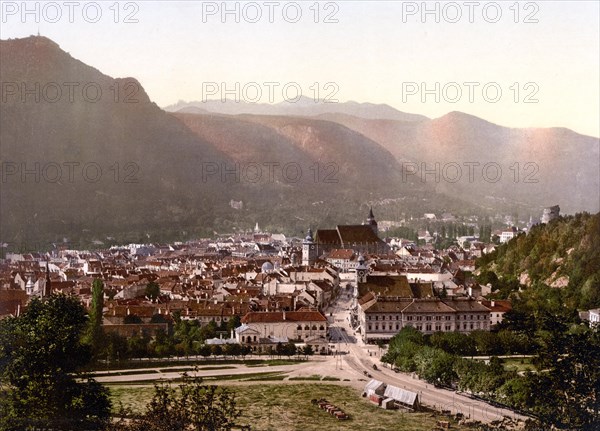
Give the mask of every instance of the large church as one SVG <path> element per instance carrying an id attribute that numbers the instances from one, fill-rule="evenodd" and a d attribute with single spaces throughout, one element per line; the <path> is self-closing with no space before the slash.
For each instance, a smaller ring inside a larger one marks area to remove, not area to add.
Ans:
<path id="1" fill-rule="evenodd" d="M 318 229 L 314 237 L 311 229 L 309 229 L 306 237 L 303 242 L 302 260 L 302 264 L 306 266 L 312 265 L 319 256 L 334 249 L 352 249 L 358 253 L 369 254 L 385 253 L 389 251 L 389 246 L 378 237 L 378 226 L 371 208 L 366 223 L 358 225 L 337 225 L 335 229 Z"/>

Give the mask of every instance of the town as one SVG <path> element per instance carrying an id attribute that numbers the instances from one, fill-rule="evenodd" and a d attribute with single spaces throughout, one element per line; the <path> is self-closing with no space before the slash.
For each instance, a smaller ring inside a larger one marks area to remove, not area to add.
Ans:
<path id="1" fill-rule="evenodd" d="M 498 246 L 526 233 L 537 224 L 545 225 L 560 218 L 560 208 L 556 206 L 544 209 L 538 222 L 531 219 L 525 228 L 510 227 L 486 232 L 491 241 L 481 242 L 473 226 L 452 229 L 469 235 L 444 240 L 451 245 L 441 249 L 438 228 L 431 235 L 427 229 L 418 231 L 416 240 L 384 235 L 371 208 L 362 223 L 307 230 L 304 237 L 289 238 L 284 235 L 265 232 L 257 224 L 251 232 L 170 244 L 132 244 L 88 251 L 57 248 L 49 252 L 7 253 L 1 267 L 0 318 L 20 317 L 35 298 L 45 301 L 56 293 L 78 298 L 92 319 L 100 303 L 99 320 L 103 340 L 100 360 L 111 372 L 95 375 L 101 384 L 152 381 L 157 377 L 146 371 L 119 370 L 127 360 L 154 361 L 242 358 L 304 357 L 306 361 L 275 363 L 272 373 L 291 373 L 291 379 L 320 379 L 346 381 L 372 403 L 384 409 L 399 409 L 411 412 L 434 410 L 449 417 L 436 423 L 443 429 L 453 422 L 467 426 L 492 422 L 503 429 L 518 429 L 534 416 L 480 397 L 476 388 L 460 394 L 453 378 L 445 377 L 443 367 L 425 377 L 427 370 L 405 373 L 414 367 L 395 367 L 403 353 L 398 344 L 411 330 L 436 340 L 458 343 L 471 340 L 477 345 L 469 350 L 454 346 L 454 353 L 476 354 L 492 368 L 497 353 L 510 360 L 531 361 L 531 349 L 518 334 L 502 329 L 503 335 L 484 336 L 501 328 L 505 314 L 512 310 L 511 299 L 497 299 L 497 285 L 478 282 L 475 260 L 493 252 Z M 314 402 L 340 420 L 349 419 L 348 413 L 323 398 Z M 598 320 L 598 309 L 580 312 L 581 319 L 593 326 Z M 166 367 L 161 378 L 176 379 L 181 373 Z M 435 226 L 436 214 L 423 214 L 423 224 Z M 237 379 L 251 372 L 236 365 L 215 368 L 236 368 Z M 196 372 L 199 377 L 215 378 L 215 370 Z M 416 350 L 410 360 L 420 355 Z"/>
<path id="2" fill-rule="evenodd" d="M 469 274 L 474 270 L 474 259 L 494 249 L 495 245 L 478 242 L 475 237 L 466 249 L 456 245 L 438 251 L 430 242 L 432 237 L 426 231 L 423 246 L 402 238 L 380 239 L 377 222 L 371 210 L 363 224 L 337 226 L 331 229 L 308 230 L 305 238 L 287 238 L 282 234 L 263 233 L 257 225 L 252 233 L 172 244 L 133 244 L 92 251 L 59 249 L 49 253 L 7 254 L 2 266 L 1 314 L 17 316 L 30 297 L 50 295 L 53 291 L 77 296 L 88 308 L 92 299 L 92 285 L 95 279 L 103 280 L 105 303 L 103 327 L 105 331 L 127 335 L 147 333 L 151 335 L 169 326 L 174 315 L 206 325 L 212 322 L 222 329 L 235 318 L 244 324 L 236 328 L 236 342 L 251 346 L 253 351 L 265 351 L 279 342 L 296 341 L 306 343 L 320 352 L 329 352 L 328 344 L 331 339 L 326 315 L 340 297 L 350 298 L 349 313 L 352 330 L 365 342 L 387 341 L 403 327 L 412 325 L 421 332 L 490 330 L 510 308 L 508 301 L 491 301 L 486 298 L 494 286 L 478 284 Z M 517 234 L 516 228 L 498 232 L 501 243 Z M 270 322 L 266 333 L 262 322 Z M 220 336 L 232 334 L 217 331 Z"/>

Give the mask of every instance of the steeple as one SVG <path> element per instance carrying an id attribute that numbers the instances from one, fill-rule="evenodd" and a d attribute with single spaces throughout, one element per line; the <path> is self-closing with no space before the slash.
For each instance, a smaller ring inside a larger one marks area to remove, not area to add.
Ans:
<path id="1" fill-rule="evenodd" d="M 309 228 L 307 232 L 307 236 L 305 238 L 305 242 L 309 242 L 312 243 L 313 241 L 313 234 L 311 229 Z"/>
<path id="2" fill-rule="evenodd" d="M 378 225 L 376 220 L 375 219 L 372 209 L 372 207 L 370 207 L 366 225 L 372 226 L 371 227 L 373 231 L 377 236 L 378 233 Z"/>

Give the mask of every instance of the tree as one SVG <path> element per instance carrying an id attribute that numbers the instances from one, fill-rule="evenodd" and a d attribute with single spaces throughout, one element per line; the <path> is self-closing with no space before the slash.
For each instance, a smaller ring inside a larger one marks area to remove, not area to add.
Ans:
<path id="1" fill-rule="evenodd" d="M 285 353 L 285 348 L 282 342 L 278 342 L 276 346 L 276 352 L 279 358 L 280 357 Z"/>
<path id="2" fill-rule="evenodd" d="M 112 426 L 112 431 L 185 431 L 189 430 L 202 431 L 228 431 L 241 428 L 236 422 L 242 412 L 237 407 L 235 393 L 226 388 L 213 385 L 203 385 L 200 378 L 192 378 L 184 375 L 184 382 L 176 388 L 168 384 L 156 385 L 153 397 L 145 414 Z M 242 426 L 242 430 L 250 430 L 249 426 Z"/>
<path id="3" fill-rule="evenodd" d="M 218 344 L 214 344 L 210 346 L 211 352 L 212 355 L 216 357 L 222 354 L 223 352 L 222 346 Z"/>
<path id="4" fill-rule="evenodd" d="M 227 323 L 227 330 L 230 332 L 234 330 L 241 325 L 241 320 L 239 316 L 238 315 L 234 315 Z"/>
<path id="5" fill-rule="evenodd" d="M 217 334 L 217 326 L 213 319 L 208 324 L 201 327 L 199 331 L 199 333 L 200 341 L 204 342 L 208 339 L 215 338 Z"/>
<path id="6" fill-rule="evenodd" d="M 102 348 L 103 336 L 102 324 L 103 322 L 104 292 L 104 286 L 101 279 L 94 279 L 92 286 L 92 300 L 89 312 L 89 320 L 85 337 L 85 341 L 90 344 L 94 356 L 97 356 Z"/>
<path id="7" fill-rule="evenodd" d="M 157 299 L 160 295 L 160 286 L 154 281 L 150 281 L 146 286 L 145 292 L 145 296 L 148 298 L 153 301 Z"/>
<path id="8" fill-rule="evenodd" d="M 455 356 L 438 349 L 425 346 L 421 348 L 415 356 L 416 370 L 420 376 L 430 383 L 434 384 L 449 385 L 456 379 L 456 375 L 453 370 Z"/>
<path id="9" fill-rule="evenodd" d="M 205 344 L 201 344 L 198 350 L 198 354 L 199 354 L 205 358 L 209 357 L 211 354 L 211 346 Z"/>
<path id="10" fill-rule="evenodd" d="M 111 360 L 124 359 L 128 356 L 128 342 L 127 338 L 113 332 L 108 332 L 104 337 L 103 348 L 99 355 L 102 359 L 107 357 Z"/>
<path id="11" fill-rule="evenodd" d="M 227 355 L 235 357 L 239 356 L 241 353 L 241 347 L 239 344 L 235 343 L 233 344 L 227 344 L 225 345 L 223 350 L 225 355 Z"/>
<path id="12" fill-rule="evenodd" d="M 560 334 L 556 333 L 538 355 L 537 362 L 545 372 L 529 376 L 535 398 L 534 411 L 540 415 L 544 423 L 560 428 L 574 428 L 588 430 L 596 430 L 600 422 L 600 332 L 596 329 L 589 329 L 577 334 L 564 333 Z"/>
<path id="13" fill-rule="evenodd" d="M 284 345 L 282 350 L 284 355 L 290 357 L 296 354 L 297 349 L 295 344 L 294 343 L 290 341 Z"/>
<path id="14" fill-rule="evenodd" d="M 87 321 L 85 310 L 78 299 L 62 295 L 53 295 L 45 301 L 33 299 L 24 313 L 19 318 L 10 318 L 0 321 L 0 380 L 6 384 L 6 395 L 0 399 L 0 429 L 10 431 L 34 427 L 68 429 L 102 429 L 109 419 L 110 405 L 107 389 L 79 372 L 91 359 L 90 345 L 84 345 L 81 340 Z"/>
<path id="15" fill-rule="evenodd" d="M 150 337 L 140 337 L 139 335 L 135 335 L 127 339 L 127 356 L 134 358 L 139 358 L 143 357 L 148 354 L 148 346 L 150 342 Z"/>
<path id="16" fill-rule="evenodd" d="M 304 347 L 302 350 L 302 354 L 306 357 L 314 355 L 314 351 L 312 346 L 307 344 Z"/>

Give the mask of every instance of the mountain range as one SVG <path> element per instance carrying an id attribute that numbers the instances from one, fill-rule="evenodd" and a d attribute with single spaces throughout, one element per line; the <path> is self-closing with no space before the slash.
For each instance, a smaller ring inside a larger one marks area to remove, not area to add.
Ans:
<path id="1" fill-rule="evenodd" d="M 579 135 L 567 129 L 508 129 L 465 114 L 453 113 L 437 119 L 400 112 L 389 106 L 363 103 L 317 103 L 305 98 L 296 104 L 192 103 L 180 102 L 163 110 L 153 103 L 136 78 L 112 78 L 70 56 L 49 38 L 33 37 L 0 41 L 0 74 L 3 92 L 0 107 L 0 153 L 2 181 L 0 192 L 0 241 L 37 249 L 40 242 L 105 240 L 106 236 L 119 236 L 123 241 L 172 240 L 253 226 L 256 221 L 262 226 L 300 235 L 305 228 L 363 221 L 369 205 L 376 205 L 381 219 L 443 210 L 466 213 L 505 210 L 516 205 L 534 211 L 558 202 L 566 211 L 598 211 L 598 139 Z M 504 172 L 499 182 L 469 181 L 448 182 L 451 169 L 466 162 L 499 164 Z M 422 163 L 445 166 L 441 181 L 412 171 Z M 537 166 L 536 183 L 522 183 L 524 176 Z M 514 163 L 519 163 L 520 183 L 514 182 Z"/>

